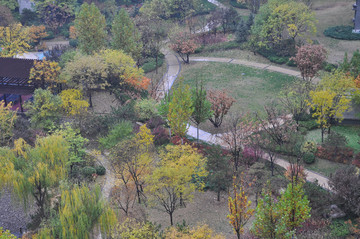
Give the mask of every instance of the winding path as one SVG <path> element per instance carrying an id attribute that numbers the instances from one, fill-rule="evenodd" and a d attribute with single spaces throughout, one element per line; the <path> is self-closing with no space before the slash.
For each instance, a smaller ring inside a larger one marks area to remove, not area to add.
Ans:
<path id="1" fill-rule="evenodd" d="M 203 57 L 192 57 L 189 61 L 202 62 L 215 62 L 236 64 L 271 71 L 277 72 L 285 74 L 296 77 L 302 77 L 299 71 L 292 70 L 268 64 L 264 64 L 256 62 L 247 61 L 239 59 L 227 58 Z M 168 65 L 168 71 L 164 74 L 162 85 L 170 87 L 163 87 L 161 92 L 163 96 L 163 94 L 168 92 L 179 74 L 181 70 L 181 63 L 177 57 L 174 53 L 168 50 L 164 53 L 166 61 Z M 330 191 L 329 183 L 329 179 L 322 175 L 312 171 L 305 169 L 305 173 L 307 174 L 307 180 L 311 182 L 318 181 L 319 185 L 324 188 Z M 211 134 L 202 130 L 199 130 L 199 139 L 205 142 L 212 144 L 224 145 L 219 136 L 219 134 Z M 290 164 L 289 162 L 281 158 L 277 158 L 275 162 L 278 165 L 286 169 Z M 197 138 L 196 128 L 190 125 L 187 134 L 192 137 Z M 269 160 L 265 154 L 264 159 Z M 160 94 L 158 98 L 162 98 Z"/>

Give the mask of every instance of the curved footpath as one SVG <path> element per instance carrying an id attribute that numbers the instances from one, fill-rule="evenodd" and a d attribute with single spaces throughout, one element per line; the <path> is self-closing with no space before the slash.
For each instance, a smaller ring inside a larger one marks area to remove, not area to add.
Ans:
<path id="1" fill-rule="evenodd" d="M 206 62 L 215 62 L 236 64 L 271 71 L 277 72 L 289 75 L 296 77 L 301 77 L 300 72 L 271 65 L 237 59 L 229 58 L 200 57 L 199 57 L 192 57 L 189 61 Z M 167 49 L 166 51 L 163 51 L 166 61 L 168 65 L 168 71 L 164 74 L 161 91 L 159 89 L 159 98 L 169 91 L 174 82 L 179 74 L 181 70 L 181 63 L 175 54 Z M 325 189 L 330 190 L 329 183 L 329 179 L 322 175 L 312 171 L 305 169 L 305 173 L 307 174 L 307 180 L 311 182 L 318 181 L 319 185 Z M 218 134 L 211 134 L 202 130 L 199 130 L 199 139 L 210 144 L 217 144 L 225 146 L 221 140 Z M 277 158 L 275 163 L 283 168 L 287 168 L 290 164 L 289 162 L 281 158 Z M 188 135 L 195 138 L 197 137 L 196 128 L 192 126 L 189 126 Z M 264 159 L 268 160 L 268 156 L 265 154 Z"/>

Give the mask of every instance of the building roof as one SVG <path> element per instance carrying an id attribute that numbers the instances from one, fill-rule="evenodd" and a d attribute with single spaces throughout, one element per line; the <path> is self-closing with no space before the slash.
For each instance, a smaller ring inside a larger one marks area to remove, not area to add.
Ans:
<path id="1" fill-rule="evenodd" d="M 34 60 L 30 59 L 9 58 L 1 58 L 0 56 L 0 77 L 14 78 L 21 79 L 28 79 L 29 77 L 30 71 L 34 64 Z"/>

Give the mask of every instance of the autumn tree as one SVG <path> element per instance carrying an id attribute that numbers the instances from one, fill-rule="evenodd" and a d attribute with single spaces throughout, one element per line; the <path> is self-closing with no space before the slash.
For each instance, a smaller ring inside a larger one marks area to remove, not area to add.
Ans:
<path id="1" fill-rule="evenodd" d="M 57 223 L 52 227 L 46 227 L 40 230 L 38 234 L 33 238 L 37 239 L 46 238 L 90 238 L 92 229 L 98 224 L 102 233 L 106 234 L 110 234 L 111 231 L 117 220 L 115 213 L 102 197 L 100 187 L 98 186 L 91 190 L 86 186 L 80 186 L 75 185 L 73 189 L 69 190 L 62 190 L 59 208 L 59 214 L 57 219 L 59 223 Z"/>
<path id="2" fill-rule="evenodd" d="M 148 221 L 144 222 L 139 222 L 135 219 L 131 219 L 127 218 L 125 221 L 116 225 L 111 233 L 111 238 L 116 239 L 124 239 L 124 238 L 128 239 L 132 238 L 153 239 L 160 239 L 162 238 L 159 231 L 160 227 Z"/>
<path id="3" fill-rule="evenodd" d="M 184 201 L 191 201 L 193 197 L 193 193 L 197 188 L 201 190 L 204 186 L 204 184 L 201 180 L 202 177 L 206 177 L 207 173 L 205 167 L 206 162 L 205 158 L 189 145 L 167 145 L 164 151 L 160 152 L 160 161 L 151 174 L 146 178 L 147 184 L 146 190 L 150 204 L 155 205 L 161 205 L 170 216 L 170 224 L 173 225 L 173 214 L 175 210 L 184 205 Z"/>
<path id="4" fill-rule="evenodd" d="M 75 27 L 78 38 L 79 43 L 79 47 L 82 52 L 88 55 L 105 47 L 105 43 L 107 35 L 105 29 L 106 25 L 105 21 L 105 17 L 101 14 L 99 10 L 93 2 L 91 5 L 85 3 L 81 6 L 80 10 L 76 16 L 75 21 Z"/>
<path id="5" fill-rule="evenodd" d="M 73 16 L 72 12 L 69 6 L 67 5 L 62 5 L 62 6 L 54 4 L 48 4 L 42 9 L 42 13 L 41 15 L 44 22 L 50 29 L 54 31 L 54 33 L 58 33 L 59 29 L 70 20 L 74 17 Z"/>
<path id="6" fill-rule="evenodd" d="M 232 192 L 233 196 L 229 195 L 228 200 L 229 215 L 226 217 L 230 220 L 229 222 L 233 228 L 233 229 L 236 234 L 238 239 L 240 239 L 242 234 L 244 233 L 244 227 L 254 213 L 254 209 L 250 209 L 252 202 L 248 198 L 246 194 L 246 190 L 243 175 L 241 175 L 239 185 L 239 189 L 236 183 L 236 179 L 234 176 L 233 183 L 233 188 Z"/>
<path id="7" fill-rule="evenodd" d="M 201 81 L 199 86 L 199 82 L 196 82 L 196 88 L 192 89 L 191 94 L 192 103 L 194 110 L 191 116 L 190 120 L 194 123 L 196 124 L 197 130 L 197 141 L 199 144 L 199 125 L 204 122 L 209 118 L 212 116 L 211 105 L 211 104 L 207 99 L 206 94 L 206 90 L 203 89 L 203 81 L 202 83 Z"/>
<path id="8" fill-rule="evenodd" d="M 298 128 L 299 122 L 307 113 L 307 111 L 309 107 L 308 102 L 310 97 L 309 93 L 312 88 L 312 86 L 305 82 L 297 81 L 295 81 L 295 82 L 286 86 L 285 87 L 281 92 L 279 98 L 279 100 L 282 105 L 287 112 L 291 114 L 296 123 Z"/>
<path id="9" fill-rule="evenodd" d="M 124 8 L 121 8 L 117 15 L 115 17 L 112 26 L 111 30 L 112 34 L 112 48 L 118 50 L 123 50 L 127 54 L 128 54 L 138 63 L 141 57 L 141 53 L 142 47 L 141 37 L 135 25 L 128 14 Z"/>
<path id="10" fill-rule="evenodd" d="M 29 196 L 33 197 L 38 208 L 38 213 L 40 217 L 44 217 L 49 204 L 52 189 L 59 185 L 59 182 L 66 177 L 66 164 L 68 160 L 68 145 L 65 139 L 59 135 L 54 135 L 43 138 L 38 138 L 34 147 L 32 147 L 26 143 L 22 138 L 15 141 L 13 149 L 4 149 L 0 151 L 0 180 L 1 186 L 9 185 L 13 185 L 14 190 L 24 201 L 25 205 L 27 205 L 29 201 Z"/>
<path id="11" fill-rule="evenodd" d="M 225 90 L 209 90 L 207 96 L 207 98 L 210 102 L 212 106 L 211 105 L 211 109 L 213 112 L 213 116 L 209 118 L 210 121 L 216 128 L 221 126 L 224 117 L 228 112 L 232 105 L 235 101 L 235 99 L 227 94 Z"/>
<path id="12" fill-rule="evenodd" d="M 3 230 L 2 226 L 1 228 L 0 226 L 0 238 L 3 239 L 17 239 L 18 237 L 12 234 L 11 233 L 9 230 Z"/>
<path id="13" fill-rule="evenodd" d="M 189 85 L 180 84 L 178 88 L 174 90 L 172 96 L 171 101 L 169 104 L 169 111 L 167 117 L 169 124 L 171 129 L 175 135 L 180 137 L 181 139 L 185 137 L 189 126 L 188 125 L 189 120 L 194 111 L 194 110 L 191 98 L 191 93 Z"/>
<path id="14" fill-rule="evenodd" d="M 226 129 L 226 133 L 221 134 L 220 138 L 224 144 L 230 152 L 232 156 L 232 160 L 234 164 L 234 171 L 237 172 L 240 165 L 241 156 L 241 152 L 243 148 L 243 146 L 248 144 L 250 135 L 256 130 L 253 126 L 251 119 L 249 119 L 249 115 L 243 114 L 245 115 L 234 115 L 230 117 L 229 124 Z"/>
<path id="15" fill-rule="evenodd" d="M 48 36 L 46 29 L 44 25 L 36 26 L 35 27 L 34 25 L 29 28 L 29 35 L 33 42 L 37 45 L 41 45 L 42 41 L 43 38 Z"/>
<path id="16" fill-rule="evenodd" d="M 13 57 L 17 55 L 21 55 L 26 52 L 30 47 L 29 43 L 31 42 L 31 39 L 29 35 L 28 29 L 24 28 L 20 23 L 15 23 L 7 27 L 1 27 L 0 25 L 0 57 Z"/>
<path id="17" fill-rule="evenodd" d="M 76 89 L 69 89 L 62 91 L 60 94 L 61 102 L 61 106 L 65 112 L 68 116 L 73 116 L 80 115 L 86 112 L 87 112 L 87 108 L 89 107 L 89 103 L 83 99 L 83 95 L 81 91 Z"/>
<path id="18" fill-rule="evenodd" d="M 316 34 L 316 24 L 315 14 L 304 3 L 296 1 L 269 0 L 267 4 L 262 5 L 259 10 L 259 14 L 256 15 L 255 19 L 255 23 L 252 29 L 252 34 L 256 35 L 260 38 L 257 44 L 262 47 L 272 47 L 284 43 L 284 41 L 288 39 L 294 43 L 299 39 L 305 39 L 310 41 L 309 34 Z"/>
<path id="19" fill-rule="evenodd" d="M 41 61 L 35 61 L 33 66 L 30 71 L 29 80 L 33 81 L 36 85 L 40 85 L 44 90 L 48 85 L 51 89 L 52 88 L 56 87 L 59 83 L 60 84 L 65 82 L 59 78 L 61 69 L 58 63 L 51 61 L 43 60 Z"/>
<path id="20" fill-rule="evenodd" d="M 207 159 L 206 169 L 209 173 L 207 177 L 207 183 L 210 189 L 217 193 L 217 201 L 220 201 L 220 196 L 221 192 L 226 192 L 231 184 L 232 166 L 231 168 L 230 159 L 225 151 L 219 146 L 211 146 L 205 150 L 205 155 Z"/>
<path id="21" fill-rule="evenodd" d="M 15 122 L 17 118 L 16 112 L 11 110 L 11 103 L 6 106 L 4 101 L 0 101 L 0 145 L 7 145 L 11 139 L 13 135 L 13 131 L 15 123 Z"/>
<path id="22" fill-rule="evenodd" d="M 297 52 L 295 57 L 291 58 L 295 62 L 301 73 L 302 78 L 306 81 L 310 83 L 312 80 L 322 68 L 325 61 L 327 52 L 325 48 L 321 45 L 304 45 L 302 46 L 297 48 Z"/>
<path id="23" fill-rule="evenodd" d="M 310 92 L 310 98 L 309 105 L 314 111 L 312 116 L 317 118 L 316 122 L 317 122 L 321 129 L 322 141 L 323 143 L 324 134 L 327 129 L 330 134 L 330 129 L 332 125 L 335 121 L 341 122 L 344 118 L 344 114 L 351 106 L 351 94 L 356 94 L 355 87 L 354 78 L 341 71 L 338 70 L 332 73 L 325 74 L 315 90 Z"/>
<path id="24" fill-rule="evenodd" d="M 122 141 L 111 150 L 112 159 L 112 163 L 115 171 L 125 185 L 128 183 L 129 179 L 135 184 L 137 198 L 139 203 L 141 203 L 141 199 L 144 195 L 144 189 L 145 177 L 151 173 L 153 165 L 153 146 L 154 137 L 151 133 L 150 129 L 147 128 L 145 123 L 145 125 L 141 126 L 139 131 L 133 139 L 127 140 Z"/>
<path id="25" fill-rule="evenodd" d="M 199 46 L 194 39 L 186 33 L 184 32 L 175 32 L 169 36 L 170 40 L 170 48 L 177 53 L 184 62 L 185 63 L 189 63 L 189 56 L 195 52 L 195 51 Z"/>

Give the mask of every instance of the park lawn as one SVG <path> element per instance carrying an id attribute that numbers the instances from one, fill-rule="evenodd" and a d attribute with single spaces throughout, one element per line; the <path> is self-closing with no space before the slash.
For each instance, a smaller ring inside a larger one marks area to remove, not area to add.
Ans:
<path id="1" fill-rule="evenodd" d="M 338 163 L 323 159 L 317 158 L 313 164 L 304 164 L 304 167 L 309 170 L 319 173 L 328 177 L 330 177 L 330 175 L 334 173 L 339 169 L 346 166 L 345 164 Z"/>
<path id="2" fill-rule="evenodd" d="M 222 89 L 226 90 L 236 101 L 231 110 L 233 112 L 252 112 L 263 111 L 263 106 L 268 103 L 278 95 L 281 90 L 285 85 L 293 82 L 295 78 L 287 75 L 275 72 L 271 72 L 266 70 L 252 68 L 229 63 L 203 62 L 198 62 L 183 66 L 181 77 L 177 84 L 177 86 L 181 80 L 184 84 L 188 84 L 192 87 L 194 87 L 197 81 L 203 81 L 206 90 L 215 89 L 217 90 Z"/>
<path id="3" fill-rule="evenodd" d="M 345 136 L 347 139 L 347 146 L 352 148 L 354 149 L 354 153 L 359 153 L 360 151 L 360 143 L 359 145 L 360 137 L 359 138 L 360 130 L 360 126 L 335 126 L 331 128 L 331 130 Z M 309 140 L 313 141 L 317 143 L 321 143 L 321 132 L 320 128 L 315 130 L 309 131 L 307 135 L 306 136 L 306 140 Z"/>

